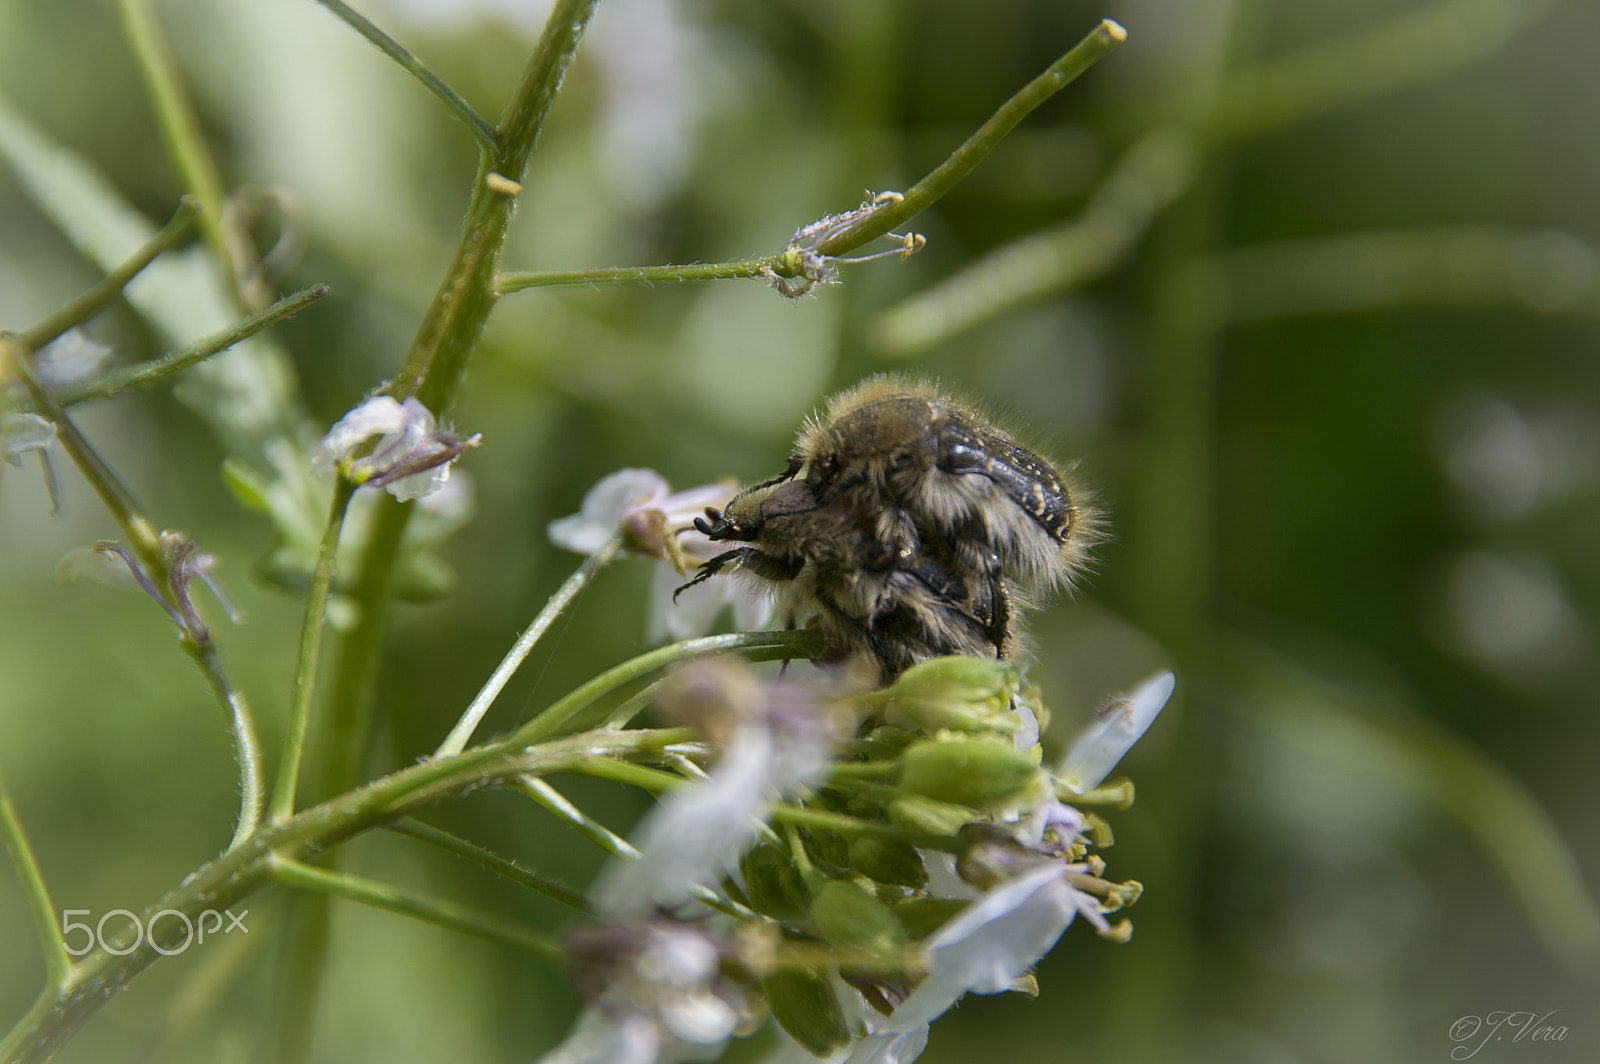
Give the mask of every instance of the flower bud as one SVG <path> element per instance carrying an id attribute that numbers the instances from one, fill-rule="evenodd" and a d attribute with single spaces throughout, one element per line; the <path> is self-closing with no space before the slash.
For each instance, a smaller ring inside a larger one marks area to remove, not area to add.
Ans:
<path id="1" fill-rule="evenodd" d="M 779 971 L 762 982 L 762 988 L 773 1017 L 784 1031 L 814 1057 L 825 1058 L 851 1041 L 850 1031 L 835 990 L 827 978 L 816 970 Z"/>
<path id="2" fill-rule="evenodd" d="M 846 880 L 834 880 L 826 883 L 817 891 L 811 907 L 811 914 L 819 933 L 831 942 L 880 955 L 893 955 L 905 946 L 907 939 L 905 930 L 888 907 L 856 883 Z"/>
<path id="3" fill-rule="evenodd" d="M 877 700 L 889 725 L 931 733 L 943 729 L 970 733 L 997 732 L 1008 735 L 1020 726 L 1019 718 L 1011 711 L 1011 704 L 1020 684 L 1020 672 L 1009 662 L 951 655 L 918 664 L 906 670 Z"/>
<path id="4" fill-rule="evenodd" d="M 978 888 L 988 890 L 1023 874 L 1048 859 L 1044 856 L 1019 842 L 997 826 L 986 824 L 969 824 L 961 833 L 972 840 L 966 851 L 957 859 L 956 870 L 962 879 Z"/>
<path id="5" fill-rule="evenodd" d="M 1043 776 L 1038 766 L 1038 747 L 1027 752 L 1016 750 L 1011 743 L 989 738 L 976 738 L 948 741 L 927 741 L 911 747 L 902 757 L 901 792 L 980 809 L 992 809 L 1015 801 L 1040 787 Z"/>

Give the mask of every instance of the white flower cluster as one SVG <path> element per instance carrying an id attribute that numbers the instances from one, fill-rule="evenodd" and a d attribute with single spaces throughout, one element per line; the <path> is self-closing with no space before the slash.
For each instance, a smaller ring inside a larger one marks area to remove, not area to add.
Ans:
<path id="1" fill-rule="evenodd" d="M 694 662 L 666 683 L 657 709 L 695 729 L 719 755 L 703 778 L 670 791 L 635 832 L 638 857 L 614 860 L 601 874 L 592 895 L 600 927 L 583 935 L 586 977 L 576 979 L 591 1004 L 569 1037 L 542 1064 L 708 1060 L 761 1020 L 761 996 L 786 969 L 778 934 L 788 918 L 767 913 L 750 863 L 757 853 L 790 855 L 799 838 L 773 822 L 778 803 L 788 800 L 810 809 L 840 762 L 847 738 L 830 712 L 848 704 L 853 720 L 865 712 L 901 736 L 923 737 L 907 749 L 900 787 L 914 791 L 963 758 L 939 758 L 957 748 L 996 759 L 997 770 L 1028 777 L 990 802 L 955 768 L 957 799 L 939 800 L 936 789 L 911 794 L 910 804 L 926 812 L 982 806 L 944 834 L 962 839 L 962 856 L 903 845 L 919 885 L 888 896 L 919 897 L 950 905 L 953 916 L 898 949 L 908 974 L 871 992 L 861 981 L 809 974 L 837 1007 L 837 1035 L 805 1045 L 791 1038 L 776 998 L 767 1002 L 782 1026 L 772 1064 L 822 1059 L 842 1064 L 907 1064 L 923 1052 L 931 1024 L 968 993 L 993 994 L 1016 988 L 1079 915 L 1112 938 L 1127 932 L 1106 919 L 1138 890 L 1099 879 L 1104 863 L 1085 854 L 1083 815 L 1055 795 L 1083 794 L 1097 787 L 1158 714 L 1175 688 L 1172 673 L 1161 673 L 1122 698 L 1110 700 L 1052 772 L 1038 768 L 1038 719 L 1022 697 L 1014 665 L 945 658 L 910 670 L 893 689 L 854 695 L 763 677 L 731 662 Z M 703 507 L 723 504 L 732 490 L 719 484 L 676 494 L 649 470 L 625 470 L 604 480 L 585 498 L 582 512 L 551 525 L 552 539 L 575 552 L 594 552 L 621 528 L 633 549 L 659 559 L 653 628 L 681 637 L 701 630 L 725 604 L 758 617 L 730 580 L 696 586 L 712 598 L 674 607 L 668 592 L 688 568 L 719 550 L 689 525 Z M 790 871 L 814 906 L 794 919 L 824 924 L 813 899 L 860 894 L 868 916 L 880 904 L 837 869 L 824 875 L 802 856 Z M 739 955 L 735 940 L 764 932 L 773 938 L 763 959 Z"/>

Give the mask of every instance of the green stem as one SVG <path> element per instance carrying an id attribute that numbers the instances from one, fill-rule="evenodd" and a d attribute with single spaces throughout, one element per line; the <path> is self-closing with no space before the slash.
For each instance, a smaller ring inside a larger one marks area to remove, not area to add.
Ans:
<path id="1" fill-rule="evenodd" d="M 448 410 L 494 302 L 493 277 L 516 202 L 504 181 L 491 181 L 492 174 L 520 182 L 537 136 L 597 0 L 556 0 L 540 40 L 508 104 L 495 137 L 494 150 L 482 149 L 461 238 L 452 260 L 405 357 L 385 393 L 401 400 L 414 395 L 438 415 Z M 351 597 L 359 612 L 356 625 L 341 641 L 339 660 L 331 687 L 325 744 L 327 793 L 338 794 L 357 779 L 370 742 L 373 708 L 370 686 L 381 641 L 392 574 L 412 507 L 386 499 L 376 512 L 370 534 L 359 561 Z M 277 1026 L 285 1032 L 280 1060 L 304 1059 L 327 946 L 326 910 L 313 897 L 304 908 L 309 917 L 292 933 L 284 982 L 286 995 Z"/>
<path id="2" fill-rule="evenodd" d="M 626 541 L 626 533 L 620 529 L 588 557 L 547 602 L 466 709 L 433 756 L 437 758 L 451 756 L 465 748 L 475 730 L 495 699 L 544 633 L 591 581 L 596 573 L 613 559 Z"/>
<path id="3" fill-rule="evenodd" d="M 427 843 L 469 861 L 490 872 L 542 894 L 577 911 L 586 913 L 590 910 L 587 901 L 581 893 L 559 882 L 477 845 L 411 817 L 386 826 L 389 831 Z"/>
<path id="4" fill-rule="evenodd" d="M 293 813 L 302 757 L 314 696 L 328 601 L 331 589 L 338 544 L 348 507 L 357 487 L 341 475 L 336 479 L 328 520 L 324 529 L 304 609 L 292 687 L 288 732 L 271 803 L 270 816 L 276 822 L 287 818 Z"/>
<path id="5" fill-rule="evenodd" d="M 639 857 L 639 851 L 626 840 L 581 810 L 544 779 L 533 776 L 523 776 L 514 781 L 514 788 L 536 802 L 612 855 L 631 859 Z"/>
<path id="6" fill-rule="evenodd" d="M 513 784 L 517 789 L 563 819 L 615 857 L 627 860 L 639 859 L 640 853 L 634 846 L 581 811 L 542 778 L 530 775 L 518 778 Z M 688 784 L 696 781 L 639 766 L 628 765 L 615 777 L 603 777 L 604 769 L 597 767 L 588 774 L 641 786 L 656 794 L 674 784 Z M 714 890 L 698 885 L 691 888 L 692 895 L 705 905 L 739 919 L 760 919 L 758 913 Z M 693 737 L 689 730 L 680 730 L 677 737 L 683 739 Z M 669 733 L 662 731 L 661 746 L 668 745 Z M 641 768 L 641 774 L 628 774 L 625 768 Z"/>
<path id="7" fill-rule="evenodd" d="M 754 661 L 805 656 L 818 651 L 819 635 L 810 630 L 742 633 L 705 637 L 673 644 L 636 657 L 593 678 L 553 704 L 514 733 L 514 741 L 532 743 L 554 734 L 578 713 L 601 697 L 632 681 L 680 660 L 715 652 L 740 651 Z"/>
<path id="8" fill-rule="evenodd" d="M 278 884 L 345 898 L 376 909 L 394 913 L 556 960 L 562 956 L 561 948 L 553 938 L 497 916 L 421 895 L 391 885 L 345 873 L 335 873 L 283 858 L 274 858 L 270 864 L 272 880 Z"/>
<path id="9" fill-rule="evenodd" d="M 485 151 L 493 151 L 497 144 L 497 131 L 457 92 L 409 51 L 364 16 L 340 0 L 318 0 L 318 2 L 356 31 L 415 78 L 446 105 L 468 128 Z"/>
<path id="10" fill-rule="evenodd" d="M 482 155 L 460 244 L 445 279 L 428 310 L 402 365 L 385 392 L 400 400 L 415 395 L 434 413 L 444 414 L 456 392 L 470 352 L 475 345 L 495 301 L 494 274 L 517 199 L 503 192 L 504 184 L 490 181 L 491 173 L 520 183 L 541 127 L 597 4 L 597 0 L 556 0 L 538 44 L 497 127 L 495 149 Z"/>
<path id="11" fill-rule="evenodd" d="M 20 335 L 22 340 L 33 350 L 37 351 L 75 326 L 86 320 L 119 294 L 130 281 L 162 252 L 178 243 L 189 230 L 201 206 L 194 197 L 185 195 L 170 220 L 159 232 L 81 296 L 71 301 Z"/>
<path id="12" fill-rule="evenodd" d="M 9 851 L 29 907 L 44 958 L 48 988 L 64 987 L 70 976 L 73 962 L 65 947 L 53 904 L 36 859 L 11 800 L 4 778 L 0 775 L 0 843 Z"/>
<path id="13" fill-rule="evenodd" d="M 0 334 L 0 350 L 8 356 L 17 377 L 23 384 L 37 412 L 55 424 L 62 447 L 122 530 L 138 558 L 149 570 L 154 586 L 164 591 L 169 586 L 167 565 L 158 550 L 158 537 L 152 525 L 139 510 L 126 489 L 101 459 L 53 397 L 42 387 L 30 364 L 30 352 L 18 336 Z"/>
<path id="14" fill-rule="evenodd" d="M 770 810 L 772 822 L 830 831 L 855 836 L 873 836 L 908 840 L 919 846 L 948 850 L 962 849 L 966 844 L 952 837 L 913 831 L 888 823 L 864 820 L 842 814 L 779 803 Z M 655 794 L 695 785 L 698 781 L 650 767 L 592 755 L 566 771 L 634 786 Z"/>
<path id="15" fill-rule="evenodd" d="M 931 206 L 962 180 L 1032 111 L 1065 87 L 1126 39 L 1126 31 L 1114 21 L 1103 20 L 1090 34 L 1006 102 L 946 160 L 907 191 L 901 201 L 869 213 L 860 225 L 838 233 L 816 247 L 819 254 L 835 256 L 848 252 L 894 229 L 897 225 Z"/>
<path id="16" fill-rule="evenodd" d="M 170 159 L 183 186 L 200 202 L 199 227 L 228 283 L 229 292 L 236 291 L 229 245 L 222 219 L 226 188 L 206 142 L 172 50 L 155 16 L 150 0 L 116 0 L 124 31 L 145 84 Z"/>
<path id="17" fill-rule="evenodd" d="M 288 319 L 328 293 L 328 285 L 316 285 L 293 294 L 225 329 L 215 332 L 188 346 L 157 359 L 108 373 L 98 379 L 70 384 L 55 391 L 56 400 L 63 408 L 86 402 L 115 398 L 127 392 L 152 387 L 169 379 L 176 374 L 225 350 L 254 334 Z"/>
<path id="18" fill-rule="evenodd" d="M 243 695 L 231 686 L 223 669 L 215 643 L 208 639 L 202 641 L 186 638 L 182 642 L 186 650 L 205 676 L 214 694 L 230 716 L 236 756 L 240 771 L 240 811 L 234 834 L 227 849 L 231 850 L 242 844 L 259 826 L 264 798 L 260 742 L 253 716 Z"/>
<path id="19" fill-rule="evenodd" d="M 326 696 L 314 748 L 323 763 L 321 790 L 312 796 L 314 801 L 345 793 L 359 782 L 371 743 L 374 714 L 372 683 L 384 632 L 389 583 L 412 505 L 399 503 L 386 493 L 381 494 L 372 530 L 348 594 L 358 616 L 354 627 L 341 635 L 337 662 Z M 279 1062 L 295 1064 L 306 1059 L 325 961 L 330 914 L 327 897 L 317 894 L 293 897 L 281 987 L 282 999 L 275 1022 Z"/>
<path id="20" fill-rule="evenodd" d="M 626 726 L 641 712 L 653 703 L 660 687 L 660 680 L 648 685 L 610 711 L 598 725 L 610 728 L 621 728 Z"/>
<path id="21" fill-rule="evenodd" d="M 601 285 L 679 283 L 706 280 L 743 278 L 762 276 L 764 269 L 776 269 L 784 264 L 785 256 L 781 253 L 770 256 L 706 264 L 668 265 L 637 267 L 622 267 L 556 271 L 524 271 L 498 273 L 494 279 L 495 293 L 501 295 L 530 288 L 563 285 Z"/>

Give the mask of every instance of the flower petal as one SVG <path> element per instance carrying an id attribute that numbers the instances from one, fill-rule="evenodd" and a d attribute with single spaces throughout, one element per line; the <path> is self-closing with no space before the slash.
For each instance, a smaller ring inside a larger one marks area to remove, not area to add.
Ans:
<path id="1" fill-rule="evenodd" d="M 1062 762 L 1057 774 L 1058 779 L 1076 793 L 1082 793 L 1099 785 L 1150 725 L 1168 701 L 1175 687 L 1175 678 L 1172 672 L 1162 672 L 1148 680 L 1126 697 L 1112 702 L 1080 735 Z"/>
<path id="2" fill-rule="evenodd" d="M 539 1064 L 655 1064 L 661 1047 L 661 1035 L 654 1022 L 641 1014 L 629 1014 L 613 1019 L 597 1008 L 591 1007 L 584 1012 L 568 1036 L 561 1044 L 540 1058 Z"/>
<path id="3" fill-rule="evenodd" d="M 760 726 L 738 728 L 709 778 L 672 794 L 647 816 L 637 841 L 640 857 L 626 863 L 612 862 L 602 874 L 594 894 L 597 911 L 613 919 L 637 918 L 658 907 L 673 908 L 688 900 L 696 887 L 710 887 L 726 874 L 756 835 L 771 788 L 770 775 L 774 760 L 773 736 Z"/>
<path id="4" fill-rule="evenodd" d="M 56 437 L 55 425 L 41 416 L 29 412 L 0 416 L 0 451 L 9 463 L 20 466 L 22 455 L 30 450 L 44 452 Z"/>
<path id="5" fill-rule="evenodd" d="M 375 396 L 350 411 L 329 429 L 313 458 L 313 470 L 319 473 L 331 474 L 337 464 L 350 458 L 356 449 L 373 436 L 398 435 L 404 430 L 407 414 L 401 403 L 389 396 Z"/>
<path id="6" fill-rule="evenodd" d="M 553 544 L 579 554 L 593 554 L 618 529 L 626 509 L 651 500 L 665 498 L 670 490 L 666 480 L 654 471 L 647 469 L 623 469 L 604 477 L 585 495 L 579 513 L 550 522 L 548 532 Z"/>
<path id="7" fill-rule="evenodd" d="M 927 940 L 931 970 L 927 979 L 877 1028 L 876 1034 L 909 1033 L 928 1026 L 966 993 L 992 994 L 1005 991 L 1049 952 L 1079 910 L 1076 891 L 1064 878 L 1065 866 L 1049 861 L 992 890 L 950 920 Z"/>

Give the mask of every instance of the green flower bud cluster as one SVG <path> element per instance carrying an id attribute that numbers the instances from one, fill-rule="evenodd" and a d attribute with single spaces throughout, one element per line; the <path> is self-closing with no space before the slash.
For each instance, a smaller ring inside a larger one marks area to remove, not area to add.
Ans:
<path id="1" fill-rule="evenodd" d="M 855 739 L 839 753 L 832 774 L 805 799 L 799 812 L 816 816 L 781 823 L 745 855 L 741 867 L 744 901 L 780 926 L 779 961 L 762 985 L 773 1015 L 790 1037 L 819 1057 L 850 1043 L 852 1035 L 839 999 L 841 977 L 885 1015 L 917 986 L 927 970 L 927 941 L 972 903 L 947 896 L 953 890 L 975 896 L 1044 861 L 1081 859 L 1086 846 L 1070 826 L 1062 839 L 1042 828 L 1025 841 L 1021 819 L 1056 802 L 1057 782 L 1043 766 L 1036 737 L 1042 710 L 1014 663 L 951 656 L 907 668 L 892 686 L 850 698 L 858 715 Z M 931 865 L 939 864 L 940 883 L 930 880 Z M 957 874 L 967 887 L 952 885 Z"/>

